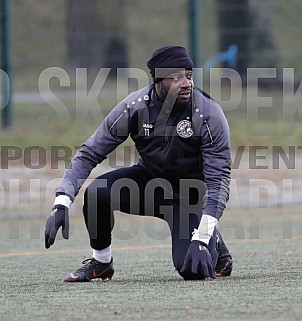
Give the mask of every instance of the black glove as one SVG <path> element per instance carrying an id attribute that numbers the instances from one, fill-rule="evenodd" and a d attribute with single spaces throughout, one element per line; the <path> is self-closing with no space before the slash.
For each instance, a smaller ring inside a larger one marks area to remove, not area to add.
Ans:
<path id="1" fill-rule="evenodd" d="M 68 208 L 62 205 L 55 205 L 52 212 L 51 213 L 48 217 L 46 222 L 45 233 L 45 246 L 47 250 L 51 245 L 53 245 L 59 228 L 62 227 L 62 234 L 63 238 L 68 239 L 69 237 L 69 221 Z"/>
<path id="2" fill-rule="evenodd" d="M 200 241 L 195 240 L 191 242 L 185 257 L 183 266 L 180 272 L 179 272 L 182 277 L 186 280 L 204 279 L 208 277 L 215 279 L 215 274 L 212 261 L 212 258 L 208 250 L 206 245 Z"/>

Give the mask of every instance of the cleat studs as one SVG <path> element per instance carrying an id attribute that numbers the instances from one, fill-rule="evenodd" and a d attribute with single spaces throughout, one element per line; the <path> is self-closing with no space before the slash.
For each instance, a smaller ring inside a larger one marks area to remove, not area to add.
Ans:
<path id="1" fill-rule="evenodd" d="M 101 278 L 103 282 L 104 281 L 111 281 L 113 276 L 113 274 L 112 274 L 110 275 L 109 275 L 103 278 Z"/>

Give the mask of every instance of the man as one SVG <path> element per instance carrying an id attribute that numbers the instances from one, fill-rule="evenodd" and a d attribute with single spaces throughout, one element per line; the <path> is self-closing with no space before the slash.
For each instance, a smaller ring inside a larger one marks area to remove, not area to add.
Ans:
<path id="1" fill-rule="evenodd" d="M 223 240 L 217 225 L 228 200 L 230 176 L 230 142 L 228 125 L 220 106 L 204 92 L 193 85 L 193 64 L 184 46 L 170 46 L 158 47 L 147 64 L 154 83 L 129 95 L 113 109 L 93 135 L 84 144 L 72 160 L 70 167 L 66 170 L 61 184 L 57 190 L 53 210 L 46 222 L 45 245 L 48 249 L 54 242 L 58 230 L 61 226 L 63 237 L 67 239 L 69 226 L 68 210 L 83 183 L 93 168 L 129 136 L 131 137 L 140 156 L 138 164 L 108 172 L 94 180 L 85 190 L 83 211 L 92 249 L 92 258 L 85 260 L 82 267 L 64 278 L 64 282 L 84 282 L 96 278 L 111 279 L 114 273 L 111 243 L 111 234 L 114 223 L 114 210 L 139 215 L 150 215 L 166 220 L 171 231 L 173 263 L 179 274 L 186 280 L 204 279 L 230 275 L 232 268 L 232 258 Z"/>

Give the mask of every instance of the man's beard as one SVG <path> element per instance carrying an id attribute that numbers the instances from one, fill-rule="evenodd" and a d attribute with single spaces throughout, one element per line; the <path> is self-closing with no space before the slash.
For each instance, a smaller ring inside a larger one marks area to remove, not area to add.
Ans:
<path id="1" fill-rule="evenodd" d="M 191 100 L 191 94 L 189 98 L 184 100 L 185 99 L 182 99 L 177 95 L 178 96 L 166 94 L 164 100 L 162 100 L 163 103 L 168 105 L 171 106 L 183 106 L 189 104 Z"/>

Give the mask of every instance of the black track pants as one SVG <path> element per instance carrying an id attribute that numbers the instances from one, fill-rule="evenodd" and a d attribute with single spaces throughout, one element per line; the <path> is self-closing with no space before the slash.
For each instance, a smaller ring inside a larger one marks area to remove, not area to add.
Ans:
<path id="1" fill-rule="evenodd" d="M 199 180 L 180 180 L 176 181 L 157 178 L 152 178 L 142 166 L 138 165 L 134 166 L 115 170 L 107 173 L 94 180 L 87 188 L 84 195 L 84 202 L 83 211 L 86 225 L 90 239 L 90 244 L 93 249 L 100 250 L 107 247 L 111 244 L 111 234 L 114 224 L 114 217 L 113 212 L 116 210 L 126 213 L 137 215 L 152 216 L 165 220 L 168 224 L 171 232 L 172 242 L 172 254 L 174 266 L 178 271 L 182 268 L 185 255 L 190 244 L 193 230 L 198 227 L 201 213 L 203 195 L 205 191 L 203 182 Z M 217 229 L 210 241 L 209 248 L 215 267 L 217 262 L 219 248 L 224 248 L 224 255 L 229 254 L 221 236 Z M 217 245 L 219 240 L 220 246 Z"/>

